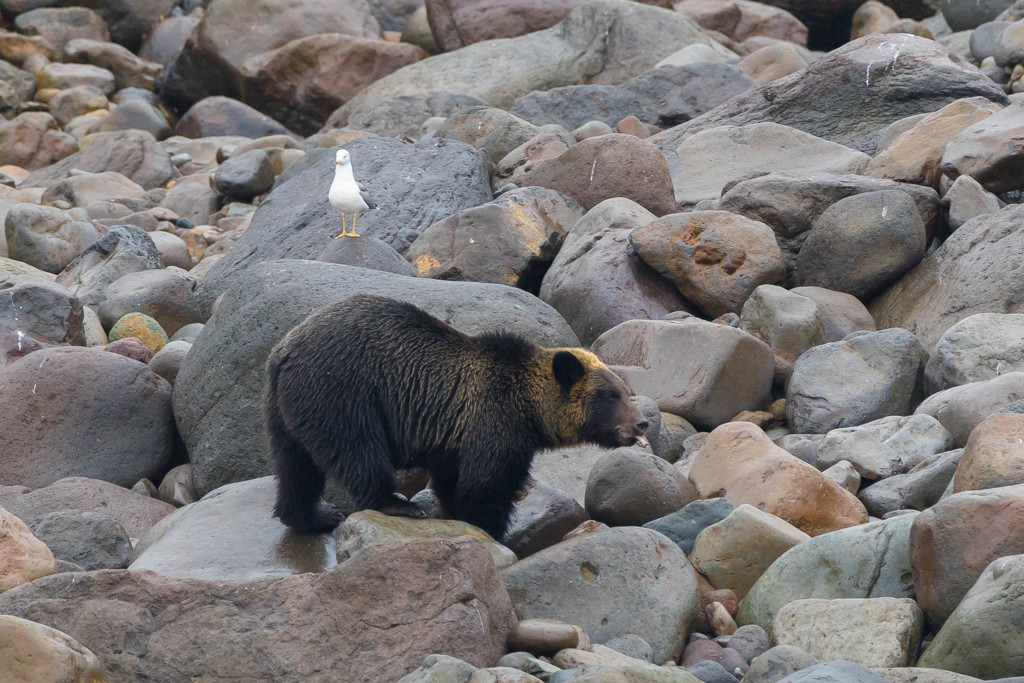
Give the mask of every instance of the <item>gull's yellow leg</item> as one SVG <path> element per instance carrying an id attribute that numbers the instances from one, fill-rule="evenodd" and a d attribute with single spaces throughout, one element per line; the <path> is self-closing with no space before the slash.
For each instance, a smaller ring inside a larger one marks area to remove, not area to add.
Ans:
<path id="1" fill-rule="evenodd" d="M 347 236 L 346 219 L 346 218 L 345 214 L 342 214 L 343 220 L 343 229 L 341 233 L 335 236 L 335 240 L 336 239 L 342 236 Z"/>
<path id="2" fill-rule="evenodd" d="M 355 232 L 355 225 L 358 214 L 354 214 L 353 217 L 353 225 L 351 231 L 348 236 L 356 237 L 360 236 L 359 234 Z"/>

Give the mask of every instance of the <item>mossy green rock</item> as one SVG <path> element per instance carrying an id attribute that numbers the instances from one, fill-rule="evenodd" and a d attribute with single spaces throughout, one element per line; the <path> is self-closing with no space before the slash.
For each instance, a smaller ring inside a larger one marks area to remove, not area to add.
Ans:
<path id="1" fill-rule="evenodd" d="M 139 339 L 154 354 L 165 346 L 169 340 L 167 335 L 161 326 L 153 317 L 140 313 L 129 313 L 119 318 L 109 331 L 108 338 L 111 342 L 123 338 L 134 337 Z"/>

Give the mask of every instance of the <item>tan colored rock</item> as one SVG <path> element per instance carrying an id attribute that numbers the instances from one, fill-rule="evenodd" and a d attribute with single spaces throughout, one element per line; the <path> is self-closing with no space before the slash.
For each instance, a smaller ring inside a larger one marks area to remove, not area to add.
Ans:
<path id="1" fill-rule="evenodd" d="M 809 535 L 780 518 L 747 504 L 741 504 L 725 519 L 704 529 L 696 538 L 690 557 L 692 564 L 718 589 L 727 588 L 732 590 L 741 600 L 760 576 L 778 557 L 791 548 L 810 539 Z M 708 621 L 714 623 L 709 612 Z"/>
<path id="2" fill-rule="evenodd" d="M 775 445 L 762 430 L 750 423 L 726 423 L 712 432 L 695 458 L 689 476 L 703 499 L 722 495 L 735 505 L 747 503 L 781 518 L 803 532 L 813 536 L 867 522 L 867 512 L 854 495 L 823 475 L 818 470 Z"/>
<path id="3" fill-rule="evenodd" d="M 56 562 L 49 548 L 32 534 L 27 525 L 4 508 L 0 507 L 0 594 L 18 585 L 29 582 L 41 577 L 56 573 Z"/>
<path id="4" fill-rule="evenodd" d="M 982 97 L 973 97 L 958 100 L 927 116 L 895 139 L 868 164 L 865 175 L 930 186 L 937 189 L 942 173 L 941 164 L 946 145 L 967 128 L 1001 110 L 1000 106 Z"/>
<path id="5" fill-rule="evenodd" d="M 788 42 L 778 42 L 758 49 L 745 57 L 735 66 L 760 84 L 767 83 L 796 72 L 808 66 L 808 60 L 797 46 Z"/>
<path id="6" fill-rule="evenodd" d="M 45 681 L 57 683 L 103 683 L 107 678 L 103 665 L 93 653 L 65 633 L 41 624 L 14 616 L 0 615 L 0 670 L 4 679 L 10 681 Z"/>
<path id="7" fill-rule="evenodd" d="M 878 0 L 868 0 L 854 12 L 850 34 L 850 41 L 870 34 L 883 32 L 890 26 L 899 21 L 899 15 L 892 9 Z"/>
<path id="8" fill-rule="evenodd" d="M 953 489 L 954 493 L 971 490 L 987 489 L 1020 484 L 1024 484 L 1024 414 L 1014 413 L 1005 413 L 991 416 L 976 427 L 971 433 L 956 471 Z"/>
<path id="9" fill-rule="evenodd" d="M 736 623 L 726 607 L 717 601 L 709 604 L 705 609 L 705 615 L 708 622 L 713 633 L 718 636 L 727 635 L 732 635 L 738 628 Z"/>
<path id="10" fill-rule="evenodd" d="M 555 619 L 544 619 L 539 618 L 520 620 L 509 636 L 508 642 L 511 649 L 516 650 L 522 650 L 535 654 L 551 654 L 567 648 L 577 648 L 580 644 L 580 636 L 576 629 L 571 625 Z"/>
<path id="11" fill-rule="evenodd" d="M 656 270 L 674 283 L 683 295 L 713 318 L 727 312 L 739 313 L 748 297 L 760 285 L 782 283 L 785 277 L 785 262 L 772 229 L 763 223 L 724 211 L 700 211 L 666 216 L 632 232 L 629 240 L 639 256 Z"/>
<path id="12" fill-rule="evenodd" d="M 834 600 L 806 599 L 793 601 L 778 611 L 772 623 L 772 638 L 777 644 L 799 647 L 820 661 L 846 660 L 865 666 L 904 667 L 914 661 L 922 634 L 925 618 L 913 599 L 882 597 L 866 599 L 838 599 Z"/>
<path id="13" fill-rule="evenodd" d="M 991 116 L 985 118 L 964 129 L 946 146 L 942 159 L 942 171 L 951 178 L 966 174 L 971 176 L 990 192 L 998 193 L 1021 188 L 1020 170 L 1022 163 L 1022 150 L 1021 139 L 1024 134 L 1024 101 L 1018 100 Z"/>

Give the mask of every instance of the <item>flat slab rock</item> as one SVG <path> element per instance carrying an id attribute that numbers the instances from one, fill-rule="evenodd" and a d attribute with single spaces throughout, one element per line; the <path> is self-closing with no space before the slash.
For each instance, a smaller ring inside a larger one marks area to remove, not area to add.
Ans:
<path id="1" fill-rule="evenodd" d="M 326 573 L 228 582 L 169 578 L 149 571 L 108 570 L 57 575 L 0 594 L 0 613 L 26 618 L 63 631 L 94 652 L 108 669 L 110 680 L 228 680 L 319 681 L 396 680 L 417 668 L 429 653 L 446 653 L 478 666 L 493 666 L 505 652 L 505 642 L 516 618 L 488 553 L 474 540 L 423 541 L 372 548 Z"/>

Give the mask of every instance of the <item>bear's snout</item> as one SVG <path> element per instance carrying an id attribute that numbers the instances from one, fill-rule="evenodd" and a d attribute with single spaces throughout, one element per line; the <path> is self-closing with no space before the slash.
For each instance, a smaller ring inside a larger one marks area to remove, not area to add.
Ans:
<path id="1" fill-rule="evenodd" d="M 636 420 L 634 427 L 634 432 L 637 437 L 642 436 L 647 430 L 649 426 L 649 422 L 645 417 L 640 419 Z"/>

